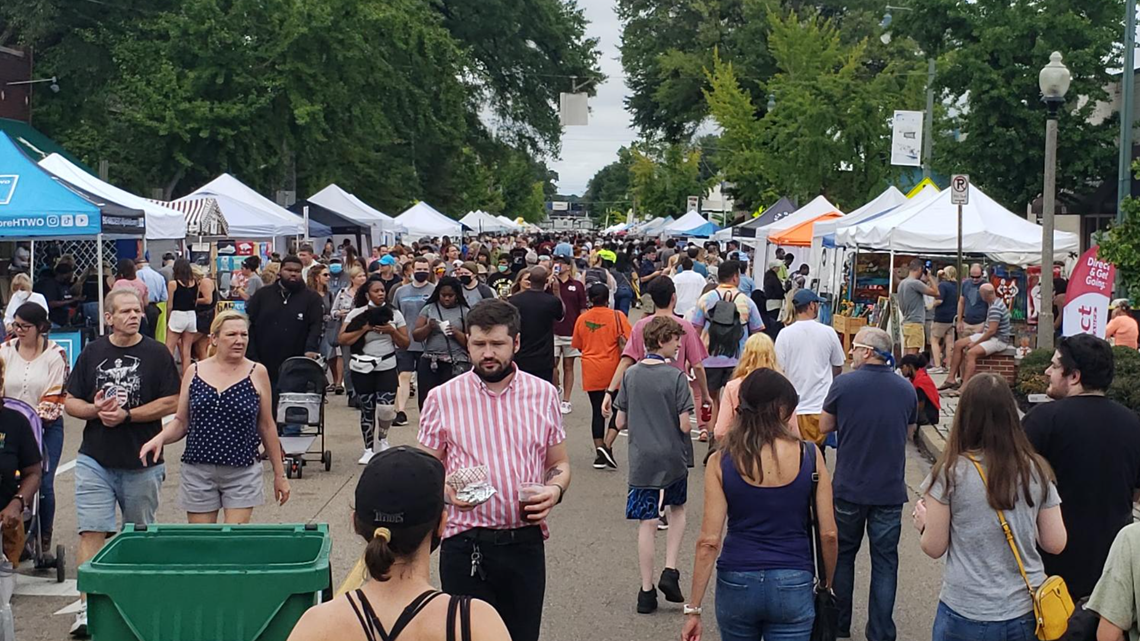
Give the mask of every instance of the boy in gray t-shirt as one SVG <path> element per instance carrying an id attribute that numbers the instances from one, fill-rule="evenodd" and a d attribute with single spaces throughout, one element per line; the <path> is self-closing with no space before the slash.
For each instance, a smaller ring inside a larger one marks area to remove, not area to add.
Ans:
<path id="1" fill-rule="evenodd" d="M 675 357 L 684 330 L 676 320 L 658 316 L 644 327 L 645 358 L 625 372 L 614 406 L 618 411 L 616 423 L 618 429 L 629 429 L 629 489 L 626 511 L 626 519 L 641 521 L 638 541 L 641 578 L 637 607 L 638 613 L 650 613 L 657 609 L 657 591 L 653 584 L 654 541 L 658 522 L 668 508 L 670 532 L 667 538 L 666 566 L 661 575 L 659 585 L 667 601 L 680 603 L 684 601 L 680 588 L 677 564 L 685 522 L 684 506 L 687 499 L 687 460 L 691 461 L 690 414 L 694 406 L 687 378 L 681 371 L 666 364 L 667 360 Z"/>

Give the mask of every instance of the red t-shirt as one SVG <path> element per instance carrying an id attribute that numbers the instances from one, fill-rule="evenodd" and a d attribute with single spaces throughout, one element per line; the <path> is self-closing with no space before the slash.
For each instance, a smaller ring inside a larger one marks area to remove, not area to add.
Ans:
<path id="1" fill-rule="evenodd" d="M 559 284 L 559 293 L 565 309 L 563 319 L 554 323 L 553 330 L 555 336 L 569 337 L 573 335 L 575 325 L 581 313 L 587 306 L 586 288 L 585 284 L 575 279 L 571 278 Z"/>

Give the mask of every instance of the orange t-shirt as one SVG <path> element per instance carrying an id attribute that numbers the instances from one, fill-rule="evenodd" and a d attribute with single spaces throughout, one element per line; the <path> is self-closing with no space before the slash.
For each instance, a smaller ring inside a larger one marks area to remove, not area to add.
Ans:
<path id="1" fill-rule="evenodd" d="M 572 334 L 572 347 L 581 351 L 582 385 L 584 391 L 602 391 L 607 389 L 620 361 L 621 353 L 618 337 L 629 339 L 632 329 L 626 315 L 609 307 L 596 307 L 582 313 L 577 320 Z"/>
<path id="2" fill-rule="evenodd" d="M 1130 316 L 1125 315 L 1112 318 L 1106 327 L 1106 339 L 1113 338 L 1115 345 L 1129 347 L 1133 349 L 1138 349 L 1138 343 L 1140 343 L 1140 325 Z"/>

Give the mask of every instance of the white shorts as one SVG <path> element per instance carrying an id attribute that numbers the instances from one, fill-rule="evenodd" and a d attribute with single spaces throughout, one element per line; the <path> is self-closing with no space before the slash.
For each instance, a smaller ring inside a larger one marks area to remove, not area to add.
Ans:
<path id="1" fill-rule="evenodd" d="M 192 332 L 197 332 L 197 314 L 193 311 L 170 311 L 168 314 L 168 329 L 173 332 L 180 333 Z"/>
<path id="2" fill-rule="evenodd" d="M 995 338 L 991 338 L 983 342 L 978 345 L 983 348 L 987 356 L 1007 349 L 1009 345 Z M 972 342 L 978 341 L 984 334 L 976 333 L 970 337 Z"/>
<path id="3" fill-rule="evenodd" d="M 576 358 L 581 356 L 581 351 L 572 347 L 572 337 L 554 335 L 555 358 L 563 357 L 564 358 Z"/>

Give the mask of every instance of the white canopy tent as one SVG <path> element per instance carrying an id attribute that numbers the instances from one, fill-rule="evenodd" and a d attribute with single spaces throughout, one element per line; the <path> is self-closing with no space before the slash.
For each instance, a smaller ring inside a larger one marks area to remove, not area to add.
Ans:
<path id="1" fill-rule="evenodd" d="M 864 250 L 897 252 L 907 254 L 955 254 L 957 250 L 958 207 L 950 202 L 951 192 L 947 190 L 917 206 L 906 206 L 878 218 L 837 230 L 835 241 Z M 969 204 L 962 207 L 962 247 L 965 254 L 983 254 L 996 261 L 1023 266 L 1039 263 L 1042 237 L 1041 227 L 1007 210 L 975 186 L 971 185 L 969 191 Z M 1054 247 L 1058 256 L 1079 251 L 1079 236 L 1057 230 L 1054 235 Z"/>
<path id="2" fill-rule="evenodd" d="M 521 227 L 509 218 L 503 215 L 498 215 L 494 217 L 509 227 L 509 231 L 517 231 L 521 229 Z"/>
<path id="3" fill-rule="evenodd" d="M 372 229 L 372 243 L 377 246 L 383 242 L 394 242 L 394 235 L 406 231 L 392 217 L 370 206 L 351 193 L 333 183 L 309 197 L 307 201 L 321 206 L 365 227 Z"/>
<path id="4" fill-rule="evenodd" d="M 407 230 L 407 238 L 417 240 L 423 237 L 448 236 L 455 238 L 462 236 L 463 224 L 439 212 L 425 202 L 418 202 L 395 218 L 398 223 Z"/>
<path id="5" fill-rule="evenodd" d="M 39 161 L 39 165 L 62 180 L 87 192 L 129 208 L 140 209 L 144 211 L 146 221 L 145 240 L 183 240 L 187 234 L 187 228 L 184 216 L 179 212 L 155 202 L 135 195 L 103 181 L 88 173 L 59 154 L 53 153 Z"/>
<path id="6" fill-rule="evenodd" d="M 691 210 L 679 219 L 674 220 L 658 230 L 666 233 L 682 233 L 700 227 L 709 223 L 709 220 L 695 210 Z"/>
<path id="7" fill-rule="evenodd" d="M 309 236 L 303 218 L 288 211 L 228 174 L 223 174 L 178 201 L 204 197 L 211 197 L 215 198 L 227 222 L 231 235 L 264 238 L 283 236 Z M 251 233 L 255 229 L 263 232 L 272 229 L 275 233 Z"/>
<path id="8" fill-rule="evenodd" d="M 504 233 L 516 230 L 518 228 L 513 224 L 508 224 L 496 217 L 480 210 L 470 212 L 460 219 L 460 222 L 470 228 L 477 233 L 488 233 L 495 234 Z"/>

